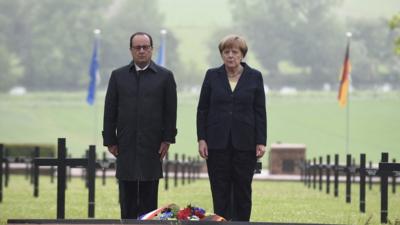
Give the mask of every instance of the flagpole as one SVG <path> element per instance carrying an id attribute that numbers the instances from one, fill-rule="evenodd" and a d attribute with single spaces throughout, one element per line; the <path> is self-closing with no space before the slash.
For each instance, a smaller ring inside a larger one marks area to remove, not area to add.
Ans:
<path id="1" fill-rule="evenodd" d="M 161 29 L 160 32 L 160 45 L 158 53 L 157 60 L 156 60 L 158 65 L 166 67 L 166 40 L 167 30 L 165 29 Z"/>
<path id="2" fill-rule="evenodd" d="M 350 93 L 348 93 L 348 96 L 346 110 L 346 155 L 349 154 L 349 143 L 350 129 L 349 129 L 350 127 L 349 122 L 350 106 Z"/>
<path id="3" fill-rule="evenodd" d="M 350 112 L 350 102 L 351 84 L 351 73 L 349 73 L 349 88 L 347 98 L 346 116 L 346 155 L 349 154 L 350 135 L 350 122 L 349 118 Z M 352 34 L 351 32 L 347 32 L 346 34 L 347 38 L 347 45 L 350 46 L 350 43 Z"/>
<path id="4" fill-rule="evenodd" d="M 98 106 L 97 101 L 94 101 L 93 114 L 94 112 L 93 119 L 94 119 L 93 124 L 93 137 L 94 145 L 97 145 L 98 139 L 98 129 L 97 125 L 98 119 Z M 95 40 L 97 43 L 97 57 L 99 56 L 100 48 L 100 37 L 101 31 L 100 29 L 96 29 L 93 31 Z M 99 82 L 99 77 L 96 77 L 96 83 L 95 85 L 97 86 Z M 95 91 L 94 94 L 94 99 L 96 99 L 97 95 L 97 91 Z M 96 76 L 98 75 L 97 73 Z"/>

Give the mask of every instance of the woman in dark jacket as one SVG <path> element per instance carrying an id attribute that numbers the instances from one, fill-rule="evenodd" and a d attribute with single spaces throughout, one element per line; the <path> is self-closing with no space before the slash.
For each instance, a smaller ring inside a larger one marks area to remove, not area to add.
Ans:
<path id="1" fill-rule="evenodd" d="M 249 221 L 251 213 L 251 194 L 252 190 L 251 185 L 257 158 L 264 156 L 266 143 L 266 109 L 263 79 L 260 72 L 250 67 L 242 61 L 248 50 L 245 40 L 241 37 L 236 35 L 228 35 L 220 41 L 219 48 L 220 54 L 224 64 L 217 68 L 209 69 L 206 73 L 201 92 L 197 110 L 197 131 L 200 157 L 206 158 L 213 200 L 214 212 L 228 220 Z"/>

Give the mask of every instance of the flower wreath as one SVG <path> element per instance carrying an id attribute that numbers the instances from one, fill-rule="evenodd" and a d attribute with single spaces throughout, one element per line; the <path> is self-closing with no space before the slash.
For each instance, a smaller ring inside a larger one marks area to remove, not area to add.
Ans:
<path id="1" fill-rule="evenodd" d="M 224 218 L 215 214 L 209 214 L 202 208 L 190 205 L 190 204 L 185 207 L 181 209 L 178 205 L 174 204 L 170 204 L 159 208 L 139 217 L 139 220 L 187 220 L 200 221 L 198 220 L 205 221 L 225 221 Z"/>

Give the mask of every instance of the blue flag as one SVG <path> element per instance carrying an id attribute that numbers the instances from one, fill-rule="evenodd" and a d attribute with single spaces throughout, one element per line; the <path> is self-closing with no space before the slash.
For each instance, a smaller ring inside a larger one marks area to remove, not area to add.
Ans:
<path id="1" fill-rule="evenodd" d="M 165 66 L 166 65 L 165 54 L 166 43 L 165 42 L 165 38 L 163 38 L 162 37 L 161 42 L 158 52 L 156 63 L 161 66 Z"/>
<path id="2" fill-rule="evenodd" d="M 93 105 L 95 100 L 95 95 L 96 87 L 99 77 L 99 68 L 98 53 L 99 43 L 99 39 L 96 37 L 94 44 L 94 48 L 93 51 L 92 56 L 89 73 L 90 79 L 88 89 L 88 93 L 87 98 L 86 100 L 89 105 Z"/>

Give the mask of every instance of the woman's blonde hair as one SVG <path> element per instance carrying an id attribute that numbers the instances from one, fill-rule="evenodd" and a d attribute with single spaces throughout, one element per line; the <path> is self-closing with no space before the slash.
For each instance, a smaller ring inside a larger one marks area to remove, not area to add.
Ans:
<path id="1" fill-rule="evenodd" d="M 225 50 L 227 48 L 238 47 L 241 52 L 243 55 L 243 57 L 245 57 L 247 53 L 248 49 L 246 42 L 243 37 L 240 36 L 235 34 L 232 34 L 225 36 L 220 42 L 218 46 L 221 55 L 224 49 Z"/>

